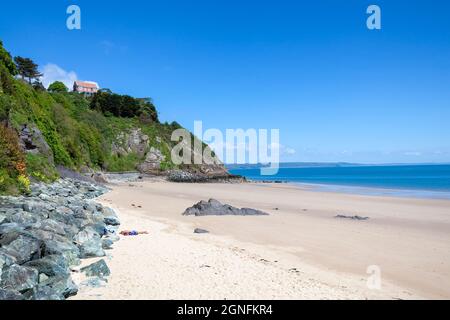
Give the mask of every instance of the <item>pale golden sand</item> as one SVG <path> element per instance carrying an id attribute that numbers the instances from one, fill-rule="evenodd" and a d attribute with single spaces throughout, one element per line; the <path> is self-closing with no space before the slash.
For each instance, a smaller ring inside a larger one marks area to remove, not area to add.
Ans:
<path id="1" fill-rule="evenodd" d="M 101 197 L 101 202 L 118 210 L 122 223 L 121 229 L 149 230 L 150 234 L 136 237 L 123 237 L 109 254 L 113 257 L 107 261 L 112 273 L 106 287 L 91 289 L 83 286 L 75 299 L 379 299 L 450 298 L 450 201 L 365 196 L 312 191 L 288 185 L 264 184 L 179 184 L 150 180 L 143 182 L 113 186 L 113 191 Z M 180 215 L 186 208 L 201 200 L 210 198 L 239 207 L 251 207 L 269 212 L 270 216 L 244 217 L 187 217 Z M 369 289 L 366 284 L 369 276 L 366 272 L 369 265 L 379 266 L 381 273 L 381 290 Z M 333 218 L 338 214 L 369 216 L 368 222 Z M 192 234 L 195 227 L 209 230 L 211 234 Z"/>

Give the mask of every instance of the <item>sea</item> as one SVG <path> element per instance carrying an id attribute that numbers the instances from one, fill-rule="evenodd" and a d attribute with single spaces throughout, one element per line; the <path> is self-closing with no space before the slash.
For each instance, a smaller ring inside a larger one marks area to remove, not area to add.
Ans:
<path id="1" fill-rule="evenodd" d="M 302 186 L 318 191 L 327 191 L 369 195 L 394 196 L 439 199 L 450 199 L 450 165 L 445 164 L 439 165 L 356 165 L 342 166 L 338 165 L 330 166 L 310 166 L 302 167 L 298 163 L 289 168 L 289 164 L 283 164 L 276 175 L 270 176 L 260 175 L 260 168 L 254 166 L 246 167 L 232 167 L 228 169 L 233 174 L 245 176 L 248 180 L 275 182 L 285 182 Z"/>

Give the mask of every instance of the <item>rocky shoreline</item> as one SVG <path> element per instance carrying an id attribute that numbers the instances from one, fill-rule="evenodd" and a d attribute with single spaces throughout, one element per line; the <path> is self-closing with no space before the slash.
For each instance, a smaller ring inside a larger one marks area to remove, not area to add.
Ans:
<path id="1" fill-rule="evenodd" d="M 180 170 L 173 170 L 167 173 L 167 180 L 171 182 L 184 183 L 241 183 L 246 182 L 245 177 L 234 175 L 228 173 L 218 174 L 210 174 L 198 173 Z"/>
<path id="2" fill-rule="evenodd" d="M 115 211 L 92 200 L 108 191 L 106 187 L 88 182 L 65 178 L 51 184 L 33 184 L 29 195 L 16 197 L 0 197 L 0 300 L 61 300 L 76 294 L 79 289 L 70 276 L 74 272 L 78 272 L 77 267 L 83 258 L 102 257 L 106 255 L 105 250 L 111 249 L 114 242 L 119 240 L 117 229 L 120 223 Z M 104 261 L 80 270 L 88 276 L 94 276 L 93 281 L 110 273 Z"/>

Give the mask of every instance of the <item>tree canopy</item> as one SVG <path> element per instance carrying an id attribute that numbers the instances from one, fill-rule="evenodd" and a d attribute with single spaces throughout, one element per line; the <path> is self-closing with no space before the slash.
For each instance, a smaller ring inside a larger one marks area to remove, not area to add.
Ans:
<path id="1" fill-rule="evenodd" d="M 113 116 L 129 118 L 137 117 L 144 122 L 150 123 L 153 122 L 159 122 L 157 113 L 155 107 L 149 98 L 136 98 L 126 95 L 121 95 L 110 92 L 112 91 L 101 90 L 93 96 L 90 106 L 91 108 L 101 112 L 106 115 L 113 115 Z"/>
<path id="2" fill-rule="evenodd" d="M 14 58 L 18 74 L 23 78 L 27 78 L 29 83 L 31 84 L 33 79 L 37 79 L 43 75 L 38 70 L 38 65 L 28 58 L 25 58 L 18 56 Z"/>
<path id="3" fill-rule="evenodd" d="M 51 92 L 59 93 L 68 92 L 68 89 L 63 82 L 59 81 L 55 81 L 48 87 L 48 91 Z"/>

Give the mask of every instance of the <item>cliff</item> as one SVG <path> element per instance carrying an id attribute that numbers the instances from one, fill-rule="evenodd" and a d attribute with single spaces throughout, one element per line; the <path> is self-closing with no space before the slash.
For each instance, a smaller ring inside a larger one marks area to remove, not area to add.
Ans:
<path id="1" fill-rule="evenodd" d="M 171 161 L 170 151 L 177 142 L 171 141 L 172 131 L 182 127 L 175 122 L 170 123 L 159 123 L 156 109 L 150 100 L 117 95 L 110 92 L 102 92 L 90 99 L 73 92 L 47 92 L 42 86 L 32 85 L 15 77 L 16 72 L 13 60 L 0 41 L 0 193 L 12 194 L 24 192 L 29 188 L 30 180 L 49 182 L 56 180 L 59 176 L 57 167 L 63 167 L 85 173 L 102 171 L 107 172 L 133 171 L 138 170 L 143 173 L 156 174 L 164 174 L 170 170 L 179 169 L 209 175 L 228 173 L 218 160 L 216 165 L 208 166 L 198 165 L 176 166 Z"/>

